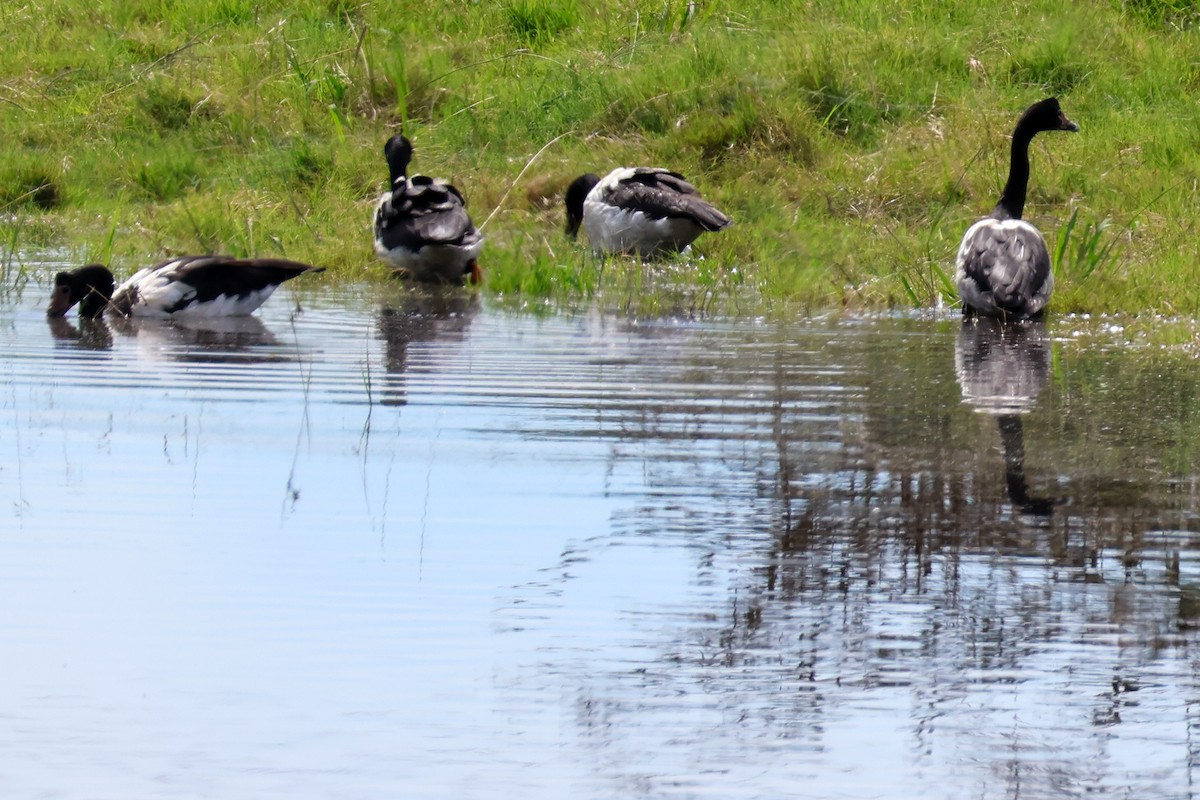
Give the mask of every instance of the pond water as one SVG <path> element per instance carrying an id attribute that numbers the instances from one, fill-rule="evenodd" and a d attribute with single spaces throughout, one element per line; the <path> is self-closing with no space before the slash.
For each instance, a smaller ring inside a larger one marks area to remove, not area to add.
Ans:
<path id="1" fill-rule="evenodd" d="M 396 288 L 322 287 L 280 291 L 255 318 L 208 327 L 47 321 L 41 286 L 0 302 L 0 492 L 9 514 L 0 536 L 0 796 L 32 798 L 732 798 L 1193 797 L 1200 772 L 1200 516 L 1200 370 L 1191 354 L 1127 344 L 1118 326 L 1066 320 L 1006 330 L 945 317 L 768 320 L 637 320 L 595 312 L 513 313 L 466 294 L 418 295 Z"/>

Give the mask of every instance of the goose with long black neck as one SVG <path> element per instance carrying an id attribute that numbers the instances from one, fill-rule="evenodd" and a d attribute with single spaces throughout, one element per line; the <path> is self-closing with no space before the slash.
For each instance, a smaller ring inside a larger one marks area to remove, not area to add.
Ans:
<path id="1" fill-rule="evenodd" d="M 956 257 L 956 282 L 965 316 L 982 315 L 1016 320 L 1041 318 L 1052 292 L 1054 283 L 1048 250 L 1043 236 L 1034 225 L 1022 219 L 1030 174 L 1029 147 L 1035 135 L 1043 131 L 1078 131 L 1080 127 L 1065 116 L 1056 98 L 1048 98 L 1032 105 L 1021 115 L 1012 137 L 1009 175 L 999 201 L 990 215 L 971 226 L 964 236 Z"/>
<path id="2" fill-rule="evenodd" d="M 389 139 L 383 150 L 389 167 L 390 184 L 377 203 L 374 213 L 374 243 L 376 252 L 399 276 L 425 282 L 461 285 L 465 280 L 475 285 L 483 277 L 477 260 L 485 239 L 468 216 L 465 197 L 452 183 L 422 175 L 408 176 L 408 169 L 413 153 L 412 144 L 404 135 L 398 134 Z"/>

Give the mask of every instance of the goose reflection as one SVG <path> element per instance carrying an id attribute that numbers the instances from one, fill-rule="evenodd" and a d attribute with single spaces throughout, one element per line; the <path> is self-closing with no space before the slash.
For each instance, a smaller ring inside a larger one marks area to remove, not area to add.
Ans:
<path id="1" fill-rule="evenodd" d="M 104 318 L 78 318 L 78 326 L 65 317 L 48 317 L 47 321 L 52 337 L 59 341 L 72 344 L 79 349 L 88 350 L 110 350 L 113 345 L 113 334 Z"/>
<path id="2" fill-rule="evenodd" d="M 279 341 L 257 316 L 159 319 L 137 318 L 114 318 L 112 323 L 116 332 L 136 339 L 137 348 L 141 357 L 195 363 L 265 363 L 291 359 L 278 351 Z"/>
<path id="3" fill-rule="evenodd" d="M 1052 513 L 1054 503 L 1051 499 L 1032 497 L 1029 493 L 1024 467 L 1025 455 L 1022 416 L 1032 411 L 1049 380 L 1051 352 L 1051 342 L 1044 323 L 1040 321 L 1013 323 L 991 318 L 981 318 L 964 322 L 958 336 L 955 351 L 956 375 L 965 401 L 981 412 L 995 417 L 1004 448 L 1006 484 L 1010 501 L 1021 513 L 1044 517 Z"/>
<path id="4" fill-rule="evenodd" d="M 385 377 L 382 403 L 386 405 L 403 405 L 407 403 L 406 375 L 411 367 L 411 344 L 431 341 L 443 338 L 461 339 L 478 309 L 478 295 L 453 287 L 415 287 L 405 287 L 403 294 L 386 302 L 379 312 L 379 331 L 385 345 Z"/>

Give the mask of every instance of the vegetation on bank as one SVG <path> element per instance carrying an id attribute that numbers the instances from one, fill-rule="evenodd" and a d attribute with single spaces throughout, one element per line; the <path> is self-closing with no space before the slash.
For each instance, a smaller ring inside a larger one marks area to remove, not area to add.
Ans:
<path id="1" fill-rule="evenodd" d="M 401 125 L 417 146 L 413 169 L 452 179 L 462 187 L 487 235 L 485 292 L 570 299 L 605 291 L 635 297 L 682 294 L 698 305 L 744 297 L 794 301 L 810 308 L 936 306 L 950 288 L 954 253 L 964 228 L 994 205 L 1007 169 L 1008 136 L 1019 112 L 1034 99 L 1057 94 L 1081 133 L 1038 137 L 1026 215 L 1043 229 L 1059 262 L 1053 311 L 1198 313 L 1196 210 L 1200 184 L 1200 17 L 1184 0 L 1112 0 L 1090 3 L 1020 0 L 996 6 L 958 0 L 596 0 L 445 0 L 436 4 L 342 0 L 20 0 L 0 6 L 6 42 L 0 53 L 0 211 L 5 253 L 54 248 L 128 272 L 159 254 L 201 251 L 287 256 L 325 265 L 343 276 L 385 275 L 371 247 L 369 218 L 387 177 L 380 146 Z M 561 191 L 576 174 L 628 164 L 665 165 L 681 171 L 738 223 L 723 233 L 701 237 L 693 257 L 648 268 L 624 259 L 601 261 L 562 235 Z"/>

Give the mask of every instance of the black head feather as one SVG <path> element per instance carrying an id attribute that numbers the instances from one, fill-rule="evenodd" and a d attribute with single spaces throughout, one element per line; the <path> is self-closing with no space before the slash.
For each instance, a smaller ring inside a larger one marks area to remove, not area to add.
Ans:
<path id="1" fill-rule="evenodd" d="M 92 264 L 69 271 L 59 272 L 55 277 L 55 283 L 51 300 L 47 308 L 47 317 L 62 317 L 72 307 L 78 303 L 80 317 L 93 318 L 99 317 L 107 306 L 114 290 L 114 280 L 111 271 L 105 266 L 98 264 Z"/>
<path id="2" fill-rule="evenodd" d="M 575 239 L 583 220 L 583 208 L 586 197 L 600 181 L 599 175 L 588 173 L 577 177 L 569 186 L 565 195 L 566 219 L 566 234 Z"/>
<path id="3" fill-rule="evenodd" d="M 1017 131 L 1026 134 L 1031 137 L 1038 132 L 1057 130 L 1075 132 L 1079 131 L 1079 126 L 1067 118 L 1061 109 L 1058 99 L 1054 97 L 1050 97 L 1033 104 L 1023 113 L 1017 125 Z"/>
<path id="4" fill-rule="evenodd" d="M 384 154 L 388 164 L 393 188 L 399 181 L 403 181 L 407 174 L 407 170 L 412 158 L 413 150 L 411 142 L 402 134 L 397 134 L 390 138 L 384 145 Z"/>

